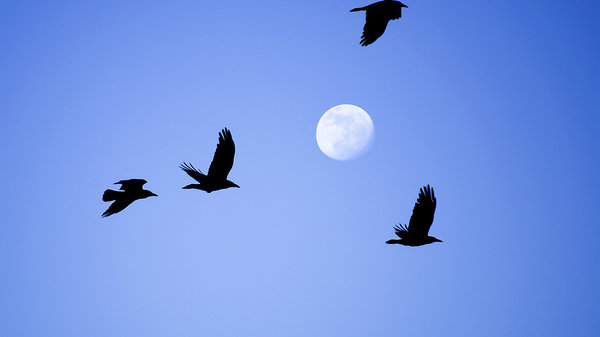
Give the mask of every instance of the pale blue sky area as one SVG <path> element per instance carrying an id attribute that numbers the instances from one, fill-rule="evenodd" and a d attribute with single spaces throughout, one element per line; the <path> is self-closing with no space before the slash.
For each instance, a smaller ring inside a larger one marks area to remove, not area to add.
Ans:
<path id="1" fill-rule="evenodd" d="M 370 1 L 4 1 L 0 3 L 0 147 L 2 220 L 0 227 L 0 336 L 232 336 L 598 336 L 600 332 L 600 205 L 600 1 L 472 1 L 406 0 L 402 19 L 390 22 L 385 34 L 371 46 L 359 46 L 365 13 L 349 13 L 352 8 L 368 5 Z M 370 152 L 355 161 L 334 161 L 319 150 L 315 136 L 317 123 L 324 112 L 339 104 L 355 104 L 371 114 L 377 135 Z M 242 187 L 210 193 L 180 188 L 194 181 L 177 167 L 185 161 L 207 171 L 222 127 L 230 128 L 238 150 L 229 178 Z M 445 242 L 414 248 L 384 243 L 394 237 L 393 225 L 408 222 L 420 188 L 428 183 L 435 189 L 438 205 L 430 234 Z M 102 192 L 118 180 L 142 177 L 157 197 L 136 201 L 124 211 L 103 219 Z"/>

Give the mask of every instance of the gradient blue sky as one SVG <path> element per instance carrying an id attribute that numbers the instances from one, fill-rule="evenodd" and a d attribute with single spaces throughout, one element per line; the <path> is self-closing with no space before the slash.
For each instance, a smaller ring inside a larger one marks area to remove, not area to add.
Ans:
<path id="1" fill-rule="evenodd" d="M 600 221 L 600 1 L 406 1 L 402 19 L 391 22 L 382 38 L 366 48 L 359 45 L 365 14 L 348 12 L 366 1 L 230 1 L 4 1 L 0 3 L 0 144 L 2 224 L 0 228 L 0 336 L 597 336 L 600 332 Z M 338 104 L 355 104 L 370 113 L 377 137 L 370 151 L 360 159 L 340 163 L 319 151 L 315 137 L 317 121 L 325 111 Z M 185 160 L 206 171 L 222 128 L 230 127 L 238 150 L 230 178 L 242 188 L 210 193 L 180 189 L 193 181 L 177 166 Z M 393 235 L 393 225 L 408 221 L 420 187 L 430 183 L 439 201 L 431 233 L 445 242 L 417 248 L 385 244 Z M 102 220 L 107 204 L 101 201 L 102 192 L 117 180 L 142 177 L 159 197 L 138 201 L 122 212 Z"/>

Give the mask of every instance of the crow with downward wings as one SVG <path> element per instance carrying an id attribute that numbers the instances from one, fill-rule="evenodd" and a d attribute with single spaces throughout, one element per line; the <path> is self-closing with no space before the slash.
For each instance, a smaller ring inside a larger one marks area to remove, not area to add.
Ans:
<path id="1" fill-rule="evenodd" d="M 110 201 L 114 201 L 102 215 L 103 218 L 119 212 L 124 209 L 136 200 L 146 198 L 150 196 L 158 196 L 155 194 L 142 188 L 147 181 L 143 179 L 131 179 L 127 180 L 122 180 L 115 183 L 116 184 L 121 184 L 120 192 L 108 189 L 104 192 L 102 200 L 106 202 Z"/>
<path id="2" fill-rule="evenodd" d="M 409 8 L 399 1 L 387 0 L 383 0 L 364 7 L 352 9 L 350 12 L 361 11 L 366 11 L 366 20 L 360 42 L 363 47 L 373 43 L 384 33 L 388 23 L 391 20 L 399 19 L 401 16 L 401 8 Z"/>

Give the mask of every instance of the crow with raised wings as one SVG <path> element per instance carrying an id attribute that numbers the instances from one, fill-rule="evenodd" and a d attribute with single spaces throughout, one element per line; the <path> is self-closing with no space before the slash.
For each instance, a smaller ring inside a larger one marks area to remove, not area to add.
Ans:
<path id="1" fill-rule="evenodd" d="M 180 167 L 183 170 L 190 176 L 196 180 L 200 184 L 189 184 L 182 189 L 196 189 L 203 190 L 209 193 L 213 191 L 234 187 L 240 187 L 231 181 L 226 179 L 233 165 L 235 152 L 235 145 L 230 132 L 226 127 L 219 134 L 219 142 L 207 174 L 203 174 L 200 170 L 195 169 L 191 163 L 189 164 L 184 162 Z"/>
<path id="2" fill-rule="evenodd" d="M 131 179 L 127 180 L 122 180 L 113 184 L 121 184 L 120 192 L 108 189 L 103 194 L 102 200 L 106 202 L 110 201 L 114 201 L 102 215 L 103 218 L 119 212 L 124 209 L 136 200 L 146 198 L 152 196 L 158 196 L 155 194 L 142 188 L 147 181 L 143 179 Z"/>
<path id="3" fill-rule="evenodd" d="M 435 237 L 427 236 L 433 221 L 436 204 L 436 199 L 434 194 L 434 190 L 428 185 L 425 187 L 421 188 L 417 201 L 415 204 L 411 218 L 408 226 L 398 225 L 394 227 L 395 233 L 400 239 L 391 239 L 385 242 L 391 244 L 396 244 L 395 243 L 407 246 L 419 246 L 436 242 L 443 242 Z"/>
<path id="4" fill-rule="evenodd" d="M 401 11 L 402 7 L 409 8 L 399 1 L 387 0 L 383 0 L 364 7 L 352 9 L 350 12 L 361 11 L 366 11 L 366 20 L 360 42 L 363 47 L 373 43 L 384 33 L 388 23 L 391 20 L 399 19 L 401 16 Z"/>

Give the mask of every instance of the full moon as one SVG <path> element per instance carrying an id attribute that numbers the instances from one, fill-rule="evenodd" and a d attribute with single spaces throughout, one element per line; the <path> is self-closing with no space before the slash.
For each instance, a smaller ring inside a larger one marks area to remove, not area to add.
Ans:
<path id="1" fill-rule="evenodd" d="M 374 140 L 374 128 L 373 123 L 369 115 L 362 109 L 356 106 L 348 104 L 342 104 L 329 109 L 320 119 L 317 126 L 316 135 L 318 145 L 322 152 L 331 158 L 338 160 L 349 160 L 357 158 L 366 153 L 372 145 Z"/>

